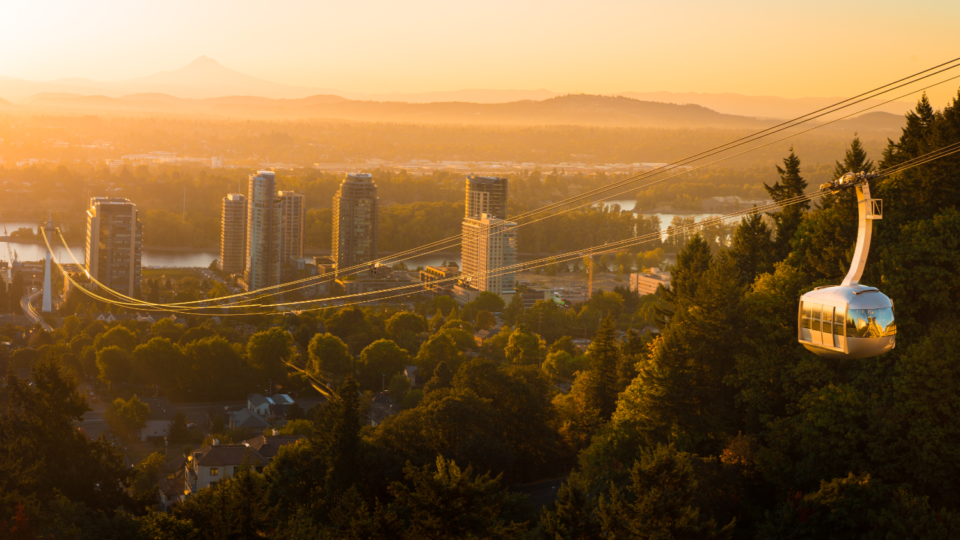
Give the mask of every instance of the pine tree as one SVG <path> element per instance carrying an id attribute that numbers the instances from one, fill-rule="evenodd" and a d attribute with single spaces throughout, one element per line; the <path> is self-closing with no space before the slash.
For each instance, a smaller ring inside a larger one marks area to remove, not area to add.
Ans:
<path id="1" fill-rule="evenodd" d="M 773 251 L 774 243 L 771 237 L 771 232 L 763 220 L 763 216 L 759 212 L 742 219 L 733 236 L 730 248 L 730 252 L 740 272 L 740 282 L 744 284 L 751 284 L 759 274 L 773 272 Z"/>
<path id="2" fill-rule="evenodd" d="M 858 205 L 855 190 L 843 190 L 836 196 L 828 195 L 820 199 L 819 208 L 810 214 L 799 227 L 794 235 L 791 252 L 788 260 L 789 264 L 804 271 L 812 281 L 828 279 L 839 280 L 849 267 L 857 237 L 858 217 Z M 862 146 L 858 138 L 854 138 L 846 152 L 844 161 L 836 163 L 833 174 L 834 180 L 849 172 L 872 171 L 874 166 Z"/>
<path id="3" fill-rule="evenodd" d="M 616 342 L 616 334 L 615 321 L 610 317 L 605 317 L 602 322 L 595 337 L 588 348 L 589 368 L 595 374 L 594 383 L 588 392 L 588 398 L 592 407 L 596 408 L 600 412 L 601 418 L 608 419 L 616 409 L 617 397 L 617 385 L 618 379 L 617 366 L 620 356 L 620 352 Z"/>
<path id="4" fill-rule="evenodd" d="M 352 375 L 347 377 L 338 390 L 337 398 L 328 405 L 319 430 L 325 434 L 324 446 L 329 457 L 329 466 L 325 479 L 328 501 L 334 501 L 361 477 L 360 434 L 361 423 L 360 414 L 359 387 Z"/>
<path id="5" fill-rule="evenodd" d="M 443 314 L 438 307 L 437 313 L 430 319 L 429 324 L 429 330 L 432 332 L 436 332 L 442 327 L 445 322 Z"/>
<path id="6" fill-rule="evenodd" d="M 687 302 L 696 297 L 696 293 L 700 279 L 709 267 L 712 257 L 709 244 L 699 235 L 694 235 L 687 242 L 683 249 L 678 253 L 676 261 L 671 270 L 671 286 L 667 289 L 661 289 L 660 298 L 656 306 L 657 320 L 658 327 L 662 330 L 668 326 L 671 317 L 679 305 Z"/>
<path id="7" fill-rule="evenodd" d="M 574 477 L 560 487 L 554 504 L 555 510 L 545 509 L 541 515 L 540 526 L 544 538 L 551 540 L 559 539 L 566 540 L 590 540 L 601 537 L 600 524 L 595 516 L 596 503 L 594 498 L 590 497 L 584 488 L 578 485 Z"/>
<path id="8" fill-rule="evenodd" d="M 846 151 L 843 163 L 836 161 L 833 177 L 834 180 L 839 178 L 848 173 L 871 172 L 875 169 L 873 161 L 869 159 L 867 154 L 860 141 L 856 133 L 849 149 Z"/>
<path id="9" fill-rule="evenodd" d="M 626 494 L 612 484 L 607 496 L 601 496 L 599 510 L 604 536 L 608 538 L 655 539 L 667 538 L 704 539 L 729 538 L 733 531 L 733 522 L 719 531 L 715 520 L 700 515 L 700 508 L 695 506 L 698 485 L 691 462 L 692 458 L 669 447 L 661 446 L 645 454 L 640 461 L 636 462 L 631 472 L 631 483 L 625 488 Z"/>
<path id="10" fill-rule="evenodd" d="M 802 220 L 804 211 L 810 208 L 809 201 L 789 205 L 777 212 L 770 213 L 776 224 L 775 256 L 777 261 L 785 259 L 789 254 L 791 247 L 791 242 Z M 784 167 L 776 166 L 782 180 L 771 186 L 764 185 L 767 192 L 775 202 L 785 201 L 804 194 L 807 184 L 800 174 L 800 160 L 791 148 L 789 156 L 783 160 Z"/>
<path id="11" fill-rule="evenodd" d="M 643 337 L 635 329 L 630 329 L 627 334 L 626 338 L 621 344 L 617 364 L 617 393 L 624 391 L 637 375 L 636 363 L 638 362 L 646 347 Z"/>

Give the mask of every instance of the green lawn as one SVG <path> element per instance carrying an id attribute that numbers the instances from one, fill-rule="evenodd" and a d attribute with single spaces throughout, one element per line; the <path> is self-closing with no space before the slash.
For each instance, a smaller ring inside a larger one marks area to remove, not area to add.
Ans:
<path id="1" fill-rule="evenodd" d="M 193 277 L 202 280 L 203 276 L 193 269 L 185 268 L 143 268 L 141 272 L 142 276 L 142 279 L 154 279 L 163 277 L 175 281 L 188 277 Z"/>

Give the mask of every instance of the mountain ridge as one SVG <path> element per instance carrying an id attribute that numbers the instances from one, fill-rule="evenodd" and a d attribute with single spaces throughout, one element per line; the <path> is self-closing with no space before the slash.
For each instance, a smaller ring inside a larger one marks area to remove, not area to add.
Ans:
<path id="1" fill-rule="evenodd" d="M 318 95 L 335 95 L 347 100 L 417 104 L 448 103 L 503 104 L 527 100 L 542 101 L 565 95 L 545 89 L 529 90 L 468 89 L 464 90 L 414 93 L 408 92 L 362 93 L 286 85 L 254 77 L 226 67 L 213 58 L 202 55 L 178 69 L 158 72 L 151 75 L 111 82 L 96 81 L 84 78 L 67 78 L 44 82 L 30 81 L 0 76 L 0 97 L 14 101 L 32 101 L 37 94 L 68 93 L 82 95 L 99 95 L 115 98 L 141 94 L 162 94 L 185 99 L 201 99 L 244 96 L 277 99 L 303 99 Z M 783 98 L 775 96 L 751 96 L 729 93 L 716 94 L 689 92 L 622 92 L 608 96 L 621 96 L 649 102 L 683 105 L 699 105 L 722 114 L 767 119 L 796 117 L 837 102 L 843 98 Z M 877 110 L 901 115 L 913 106 L 907 101 L 877 106 Z M 867 101 L 860 106 L 880 105 L 878 101 Z"/>

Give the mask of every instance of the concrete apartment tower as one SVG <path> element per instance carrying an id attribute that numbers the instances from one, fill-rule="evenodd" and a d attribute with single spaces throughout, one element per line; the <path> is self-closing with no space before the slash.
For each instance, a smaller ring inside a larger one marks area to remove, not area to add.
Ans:
<path id="1" fill-rule="evenodd" d="M 90 276 L 106 287 L 127 296 L 140 298 L 142 242 L 142 226 L 139 220 L 136 205 L 124 198 L 111 198 L 95 197 L 91 199 L 87 214 L 86 249 L 86 269 Z"/>
<path id="2" fill-rule="evenodd" d="M 220 266 L 223 271 L 230 274 L 243 274 L 245 266 L 245 260 L 247 208 L 245 197 L 241 194 L 229 194 L 223 199 L 222 208 L 222 219 L 220 259 Z"/>
<path id="3" fill-rule="evenodd" d="M 303 240 L 305 209 L 305 199 L 303 195 L 288 191 L 281 191 L 276 194 L 279 202 L 279 212 L 281 232 L 280 257 L 282 265 L 290 264 L 291 259 L 301 259 L 303 255 Z"/>
<path id="4" fill-rule="evenodd" d="M 466 202 L 465 217 L 462 224 L 462 262 L 461 275 L 468 280 L 469 287 L 481 291 L 488 291 L 497 294 L 513 293 L 515 288 L 515 272 L 499 275 L 493 275 L 498 269 L 516 264 L 517 241 L 516 236 L 516 223 L 505 221 L 507 206 L 507 178 L 468 176 L 466 186 Z"/>
<path id="5" fill-rule="evenodd" d="M 338 272 L 353 266 L 376 260 L 378 246 L 378 201 L 376 185 L 369 174 L 350 174 L 342 183 L 333 200 L 333 211 L 332 258 L 336 263 Z"/>
<path id="6" fill-rule="evenodd" d="M 279 205 L 275 195 L 275 174 L 271 171 L 258 171 L 257 175 L 250 175 L 247 199 L 247 207 L 244 273 L 243 285 L 249 291 L 280 284 L 280 253 L 281 231 L 279 215 Z"/>
<path id="7" fill-rule="evenodd" d="M 506 219 L 507 206 L 508 184 L 507 178 L 495 177 L 486 177 L 471 175 L 466 178 L 465 218 L 479 219 L 482 214 L 487 214 L 493 218 Z"/>
<path id="8" fill-rule="evenodd" d="M 44 276 L 42 298 L 42 307 L 41 312 L 46 313 L 52 312 L 52 296 L 51 273 L 51 254 L 48 249 L 45 259 Z M 55 230 L 52 220 L 48 219 L 48 221 L 44 226 L 44 230 L 47 238 L 51 243 Z"/>

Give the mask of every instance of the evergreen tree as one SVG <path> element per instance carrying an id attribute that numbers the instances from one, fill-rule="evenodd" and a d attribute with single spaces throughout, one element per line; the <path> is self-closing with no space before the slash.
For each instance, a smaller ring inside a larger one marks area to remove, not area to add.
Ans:
<path id="1" fill-rule="evenodd" d="M 391 509 L 400 520 L 397 524 L 399 539 L 408 540 L 425 538 L 474 539 L 512 539 L 520 537 L 525 529 L 525 524 L 512 522 L 502 517 L 507 501 L 507 492 L 500 487 L 501 477 L 490 478 L 489 474 L 477 475 L 472 467 L 462 470 L 453 462 L 438 455 L 435 466 L 426 466 L 421 469 L 408 464 L 404 471 L 405 481 L 392 483 L 389 490 L 395 499 Z"/>
<path id="2" fill-rule="evenodd" d="M 596 506 L 595 500 L 589 496 L 585 489 L 576 482 L 575 478 L 571 478 L 559 488 L 553 510 L 543 509 L 540 520 L 541 537 L 545 540 L 591 540 L 601 537 L 600 523 L 595 516 Z"/>
<path id="3" fill-rule="evenodd" d="M 712 257 L 709 244 L 699 235 L 694 235 L 689 239 L 684 247 L 677 255 L 676 262 L 671 268 L 671 283 L 669 288 L 661 288 L 658 303 L 656 307 L 657 317 L 657 323 L 661 330 L 666 328 L 669 323 L 671 316 L 679 306 L 695 299 L 701 276 L 708 270 Z"/>
<path id="4" fill-rule="evenodd" d="M 649 444 L 678 442 L 680 449 L 701 452 L 718 452 L 717 443 L 736 432 L 738 419 L 733 390 L 724 382 L 734 371 L 736 356 L 740 351 L 740 330 L 742 326 L 741 299 L 744 289 L 738 282 L 738 272 L 731 257 L 726 252 L 720 252 L 702 277 L 696 298 L 680 304 L 670 325 L 652 345 L 649 357 L 642 362 L 638 376 L 621 397 L 613 421 L 626 429 L 635 430 Z"/>
<path id="5" fill-rule="evenodd" d="M 771 237 L 771 232 L 763 220 L 763 216 L 759 212 L 742 219 L 733 236 L 730 248 L 730 253 L 733 258 L 740 273 L 740 282 L 744 284 L 752 284 L 758 275 L 773 271 L 774 242 Z"/>
<path id="6" fill-rule="evenodd" d="M 629 329 L 626 338 L 621 344 L 617 364 L 617 393 L 624 391 L 637 375 L 636 364 L 645 350 L 646 345 L 640 333 L 633 329 Z"/>
<path id="7" fill-rule="evenodd" d="M 827 279 L 839 281 L 849 268 L 856 242 L 859 219 L 857 198 L 854 190 L 844 190 L 835 196 L 828 195 L 820 199 L 819 208 L 809 214 L 798 229 L 793 239 L 792 251 L 788 259 L 790 265 L 801 269 L 808 274 L 810 282 Z M 834 180 L 849 172 L 872 171 L 874 167 L 873 162 L 869 159 L 858 138 L 854 138 L 846 153 L 843 163 L 837 162 L 833 174 Z"/>
<path id="8" fill-rule="evenodd" d="M 871 172 L 875 169 L 873 161 L 869 159 L 867 154 L 860 141 L 856 133 L 850 147 L 845 153 L 845 157 L 843 163 L 836 161 L 833 176 L 834 180 L 838 179 L 848 173 Z"/>
<path id="9" fill-rule="evenodd" d="M 616 332 L 615 321 L 610 317 L 605 317 L 602 322 L 586 353 L 589 360 L 589 370 L 594 374 L 592 386 L 589 390 L 589 399 L 592 407 L 598 410 L 601 418 L 608 419 L 615 409 L 617 401 L 618 375 L 617 367 L 620 356 L 620 352 L 616 342 Z"/>
<path id="10" fill-rule="evenodd" d="M 803 218 L 804 211 L 810 208 L 809 202 L 791 204 L 777 212 L 769 213 L 776 223 L 776 239 L 774 243 L 776 260 L 779 261 L 785 259 L 790 252 L 792 240 Z M 784 167 L 776 166 L 781 180 L 772 186 L 764 185 L 766 191 L 775 202 L 785 201 L 804 194 L 807 184 L 800 174 L 800 161 L 791 148 L 789 156 L 783 160 Z"/>
<path id="11" fill-rule="evenodd" d="M 337 392 L 337 397 L 325 408 L 319 431 L 324 435 L 324 446 L 329 457 L 329 467 L 325 476 L 326 491 L 329 501 L 334 501 L 361 478 L 361 444 L 359 432 L 361 427 L 359 393 L 359 386 L 353 376 L 348 376 Z"/>
<path id="12" fill-rule="evenodd" d="M 444 326 L 445 320 L 443 315 L 439 308 L 433 318 L 430 319 L 429 324 L 429 330 L 432 332 L 437 332 Z"/>
<path id="13" fill-rule="evenodd" d="M 694 505 L 698 492 L 698 485 L 691 462 L 692 457 L 665 446 L 658 446 L 655 450 L 645 453 L 631 470 L 631 481 L 624 491 L 612 485 L 607 496 L 600 496 L 599 511 L 604 537 L 614 539 L 664 539 L 669 538 L 702 539 L 731 538 L 733 531 L 734 522 L 719 530 L 714 520 L 701 515 L 701 509 Z"/>

